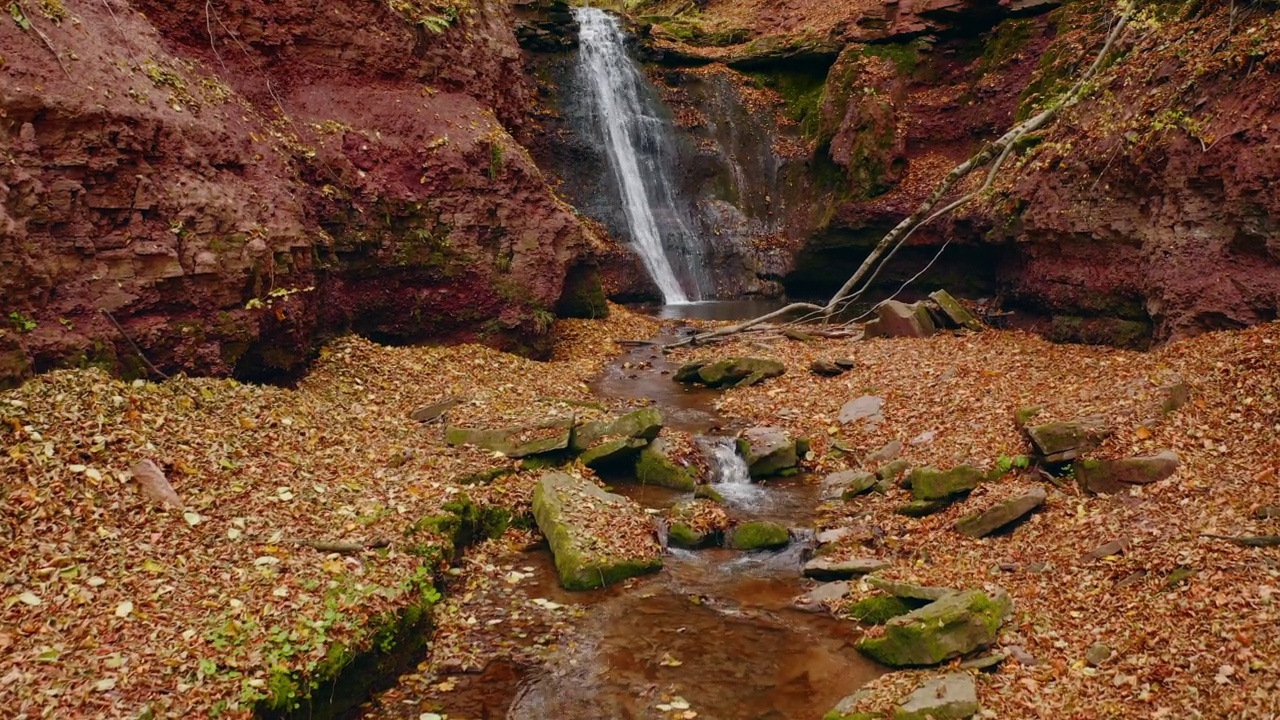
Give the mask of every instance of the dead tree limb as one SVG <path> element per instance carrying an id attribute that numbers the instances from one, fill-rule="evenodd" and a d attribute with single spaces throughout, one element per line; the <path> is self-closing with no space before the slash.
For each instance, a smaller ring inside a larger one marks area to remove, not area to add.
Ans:
<path id="1" fill-rule="evenodd" d="M 1055 119 L 1063 109 L 1074 105 L 1083 97 L 1089 84 L 1103 68 L 1115 45 L 1128 27 L 1131 7 L 1126 5 L 1091 65 L 1068 90 L 1038 114 L 1014 126 L 996 141 L 987 144 L 977 153 L 950 171 L 933 192 L 915 211 L 886 234 L 855 272 L 824 306 L 811 303 L 794 303 L 760 317 L 706 333 L 695 335 L 667 346 L 671 347 L 710 340 L 742 332 L 763 323 L 797 312 L 810 311 L 809 317 L 819 316 L 827 319 L 850 305 L 864 293 L 883 265 L 916 230 L 962 206 L 990 188 L 1007 159 L 1021 138 L 1041 129 Z M 990 169 L 982 186 L 935 211 L 935 207 L 970 173 L 989 164 Z M 854 292 L 861 283 L 862 289 Z"/>

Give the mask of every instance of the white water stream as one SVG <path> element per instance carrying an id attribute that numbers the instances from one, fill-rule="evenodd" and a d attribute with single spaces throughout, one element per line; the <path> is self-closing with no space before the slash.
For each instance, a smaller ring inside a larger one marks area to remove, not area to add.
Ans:
<path id="1" fill-rule="evenodd" d="M 658 115 L 655 102 L 647 91 L 647 81 L 626 51 L 626 37 L 617 19 L 601 9 L 580 6 L 572 11 L 580 26 L 579 70 L 589 91 L 589 104 L 603 138 L 627 222 L 631 242 L 668 305 L 702 300 L 707 276 L 702 264 L 701 244 L 689 229 L 676 202 L 669 123 Z"/>

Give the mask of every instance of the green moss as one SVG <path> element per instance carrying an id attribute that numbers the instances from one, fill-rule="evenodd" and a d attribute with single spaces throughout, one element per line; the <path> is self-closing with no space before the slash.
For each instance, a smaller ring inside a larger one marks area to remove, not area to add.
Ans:
<path id="1" fill-rule="evenodd" d="M 696 548 L 701 545 L 705 538 L 697 534 L 686 524 L 679 522 L 674 522 L 669 526 L 668 533 L 668 541 L 671 545 L 684 548 Z"/>
<path id="2" fill-rule="evenodd" d="M 695 481 L 692 471 L 678 464 L 663 452 L 661 443 L 651 443 L 649 447 L 642 449 L 636 464 L 636 479 L 643 484 L 657 485 L 677 490 L 690 491 L 695 490 Z"/>
<path id="3" fill-rule="evenodd" d="M 782 98 L 787 116 L 798 124 L 802 133 L 808 137 L 817 137 L 821 120 L 820 110 L 823 99 L 825 78 L 813 74 L 800 72 L 771 71 L 745 73 L 760 85 L 776 92 Z"/>
<path id="4" fill-rule="evenodd" d="M 997 69 L 1011 59 L 1021 50 L 1028 45 L 1037 26 L 1037 21 L 1033 19 L 1007 19 L 996 26 L 990 33 L 984 46 L 979 67 L 980 72 L 985 73 Z"/>
<path id="5" fill-rule="evenodd" d="M 729 538 L 729 546 L 735 549 L 742 550 L 770 549 L 784 546 L 789 543 L 790 537 L 786 527 L 777 522 L 765 521 L 752 521 L 741 524 L 735 528 Z"/>
<path id="6" fill-rule="evenodd" d="M 893 62 L 899 73 L 905 76 L 912 76 L 919 66 L 921 58 L 921 50 L 926 46 L 920 41 L 906 43 L 896 43 L 874 44 L 864 46 L 862 53 L 864 57 L 878 57 Z"/>
<path id="7" fill-rule="evenodd" d="M 867 597 L 852 604 L 846 611 L 849 617 L 856 621 L 876 625 L 880 625 L 895 617 L 907 614 L 914 608 L 902 599 L 894 596 L 885 595 Z"/>

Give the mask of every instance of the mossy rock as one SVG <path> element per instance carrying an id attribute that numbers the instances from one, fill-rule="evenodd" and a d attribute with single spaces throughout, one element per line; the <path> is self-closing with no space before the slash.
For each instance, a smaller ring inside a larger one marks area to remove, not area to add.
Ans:
<path id="1" fill-rule="evenodd" d="M 694 491 L 694 497 L 700 499 L 707 499 L 719 503 L 724 503 L 725 499 L 723 495 L 711 485 L 707 484 L 700 484 L 695 486 Z"/>
<path id="2" fill-rule="evenodd" d="M 790 541 L 790 535 L 786 527 L 777 522 L 767 521 L 750 521 L 739 525 L 730 533 L 728 544 L 730 548 L 742 550 L 772 549 L 786 546 Z"/>
<path id="3" fill-rule="evenodd" d="M 1001 625 L 1011 609 L 1011 601 L 1002 590 L 990 596 L 978 589 L 944 596 L 938 600 L 887 622 L 884 636 L 863 639 L 857 643 L 858 650 L 883 664 L 895 667 L 930 666 L 989 646 L 995 642 Z"/>
<path id="4" fill-rule="evenodd" d="M 874 595 L 860 600 L 849 606 L 845 611 L 849 618 L 858 622 L 875 625 L 882 625 L 894 618 L 911 612 L 916 608 L 903 599 L 890 595 Z"/>
<path id="5" fill-rule="evenodd" d="M 986 473 L 970 465 L 961 465 L 944 471 L 931 467 L 922 467 L 913 469 L 910 474 L 911 490 L 915 499 L 920 501 L 938 500 L 955 496 L 972 490 L 986 479 Z"/>
<path id="6" fill-rule="evenodd" d="M 570 444 L 573 422 L 570 418 L 530 426 L 495 429 L 480 429 L 451 426 L 446 428 L 446 442 L 452 446 L 470 445 L 502 453 L 508 457 L 519 458 L 566 449 Z"/>
<path id="7" fill-rule="evenodd" d="M 642 484 L 659 486 L 684 491 L 694 491 L 696 484 L 693 470 L 680 465 L 667 454 L 667 444 L 663 439 L 656 439 L 640 450 L 635 470 L 637 480 Z"/>
<path id="8" fill-rule="evenodd" d="M 936 303 L 951 325 L 975 331 L 981 331 L 983 326 L 964 306 L 946 291 L 941 289 L 930 294 L 929 298 Z"/>
<path id="9" fill-rule="evenodd" d="M 635 515 L 648 521 L 642 510 L 623 497 L 609 493 L 587 480 L 555 472 L 545 474 L 535 486 L 532 504 L 538 526 L 549 543 L 562 585 L 568 590 L 588 590 L 607 586 L 628 578 L 660 570 L 662 566 L 661 550 L 656 542 L 636 553 L 623 546 L 609 547 L 608 538 L 596 538 L 574 520 L 574 515 L 582 511 L 580 505 L 589 504 L 588 512 L 600 512 L 604 507 L 609 512 Z"/>
<path id="10" fill-rule="evenodd" d="M 750 476 L 754 479 L 786 474 L 790 470 L 795 469 L 799 460 L 795 441 L 791 440 L 782 429 L 770 427 L 758 427 L 744 431 L 737 441 L 737 450 L 747 463 Z"/>
<path id="11" fill-rule="evenodd" d="M 615 466 L 630 461 L 648 444 L 647 440 L 624 437 L 598 444 L 583 452 L 579 458 L 584 465 L 593 469 L 600 470 Z"/>
<path id="12" fill-rule="evenodd" d="M 893 511 L 897 514 L 912 517 L 924 517 L 944 510 L 952 504 L 952 500 L 946 498 L 934 500 L 915 500 L 898 507 Z"/>
<path id="13" fill-rule="evenodd" d="M 751 357 L 733 357 L 711 362 L 695 362 L 684 365 L 673 375 L 676 382 L 700 384 L 715 388 L 753 385 L 766 379 L 779 376 L 785 373 L 785 365 L 777 360 Z"/>
<path id="14" fill-rule="evenodd" d="M 569 446 L 572 450 L 580 452 L 587 450 L 607 438 L 627 438 L 649 440 L 656 438 L 663 428 L 663 418 L 659 409 L 655 407 L 646 407 L 629 412 L 615 419 L 593 421 L 574 426 Z"/>

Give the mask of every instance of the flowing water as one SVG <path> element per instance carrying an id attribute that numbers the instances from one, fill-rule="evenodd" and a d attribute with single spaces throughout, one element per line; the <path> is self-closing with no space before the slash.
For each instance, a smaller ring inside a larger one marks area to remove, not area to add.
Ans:
<path id="1" fill-rule="evenodd" d="M 662 116 L 660 106 L 646 78 L 626 51 L 626 37 L 617 19 L 601 9 L 580 6 L 572 11 L 580 26 L 580 45 L 578 72 L 588 92 L 587 100 L 598 132 L 603 141 L 626 218 L 630 240 L 668 305 L 699 300 L 711 291 L 704 269 L 704 245 L 691 230 L 676 201 L 675 160 L 672 124 Z"/>

